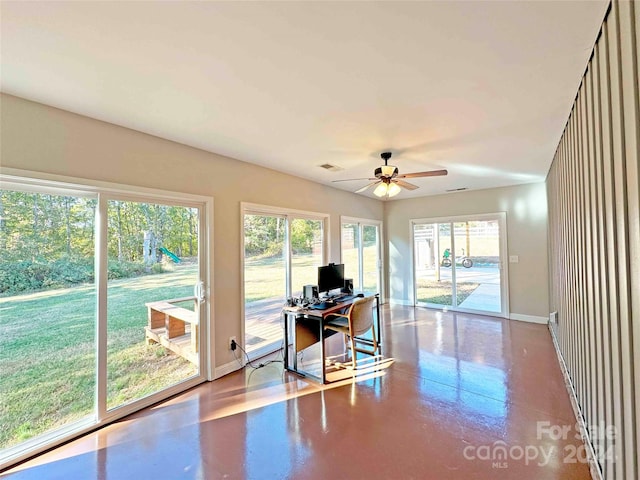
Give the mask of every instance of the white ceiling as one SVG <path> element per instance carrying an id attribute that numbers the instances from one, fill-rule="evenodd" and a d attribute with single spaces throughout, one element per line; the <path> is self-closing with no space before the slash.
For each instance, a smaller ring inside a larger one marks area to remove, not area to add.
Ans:
<path id="1" fill-rule="evenodd" d="M 368 183 L 359 181 L 331 184 L 332 180 L 370 176 L 379 162 L 380 151 L 391 150 L 401 174 L 447 167 L 449 176 L 410 180 L 421 188 L 412 192 L 403 191 L 397 199 L 441 193 L 454 188 L 489 188 L 544 180 L 604 16 L 608 1 L 418 2 L 1 2 L 1 91 L 351 191 Z M 344 168 L 334 173 L 317 167 L 325 162 Z"/>

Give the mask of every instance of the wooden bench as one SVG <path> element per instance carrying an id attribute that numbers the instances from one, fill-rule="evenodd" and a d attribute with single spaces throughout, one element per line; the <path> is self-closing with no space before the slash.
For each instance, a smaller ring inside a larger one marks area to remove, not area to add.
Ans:
<path id="1" fill-rule="evenodd" d="M 173 351 L 196 365 L 199 363 L 198 348 L 199 339 L 198 316 L 197 312 L 174 304 L 192 300 L 196 306 L 196 297 L 185 297 L 175 299 L 151 302 L 145 304 L 148 309 L 148 324 L 145 331 L 148 344 L 159 343 Z M 189 335 L 187 338 L 187 324 L 189 324 Z"/>

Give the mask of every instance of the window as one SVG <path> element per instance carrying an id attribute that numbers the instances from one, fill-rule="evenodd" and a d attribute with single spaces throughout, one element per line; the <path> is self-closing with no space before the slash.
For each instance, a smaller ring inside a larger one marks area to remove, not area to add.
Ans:
<path id="1" fill-rule="evenodd" d="M 317 267 L 326 264 L 326 246 L 328 215 L 247 204 L 242 204 L 244 251 L 243 259 L 244 293 L 244 344 L 250 358 L 258 358 L 281 348 L 283 340 L 283 328 L 281 320 L 281 309 L 287 297 L 300 296 L 304 285 L 317 284 Z"/>
<path id="2" fill-rule="evenodd" d="M 381 222 L 343 217 L 341 221 L 341 257 L 345 267 L 345 278 L 352 278 L 355 291 L 370 293 L 381 293 L 382 287 L 381 275 L 382 270 Z"/>

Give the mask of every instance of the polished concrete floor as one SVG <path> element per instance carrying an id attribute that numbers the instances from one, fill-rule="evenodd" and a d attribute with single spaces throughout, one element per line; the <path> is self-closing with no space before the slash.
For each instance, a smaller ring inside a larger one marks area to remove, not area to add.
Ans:
<path id="1" fill-rule="evenodd" d="M 345 479 L 366 478 L 389 479 L 590 479 L 588 466 L 583 462 L 584 448 L 574 427 L 575 421 L 547 326 L 409 307 L 384 307 L 385 356 L 389 359 L 379 371 L 366 371 L 356 378 L 323 387 L 282 371 L 282 365 L 276 363 L 254 371 L 248 368 L 198 387 L 38 457 L 15 468 L 7 478 L 18 479 L 256 479 Z"/>

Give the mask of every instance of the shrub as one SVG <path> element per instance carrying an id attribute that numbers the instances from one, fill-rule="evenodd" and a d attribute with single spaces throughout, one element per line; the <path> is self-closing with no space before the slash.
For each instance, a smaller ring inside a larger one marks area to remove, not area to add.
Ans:
<path id="1" fill-rule="evenodd" d="M 41 289 L 47 283 L 50 273 L 50 269 L 47 264 L 28 260 L 27 261 L 13 262 L 9 263 L 5 262 L 0 263 L 0 293 L 16 293 Z"/>
<path id="2" fill-rule="evenodd" d="M 163 273 L 164 269 L 162 263 L 154 263 L 151 267 L 151 271 L 154 275 L 155 274 Z"/>
<path id="3" fill-rule="evenodd" d="M 33 290 L 41 287 L 41 283 L 38 279 L 39 275 L 31 261 L 23 261 L 19 262 L 13 262 L 9 263 L 5 262 L 0 263 L 0 293 L 15 293 L 25 291 Z"/>
<path id="4" fill-rule="evenodd" d="M 60 287 L 85 283 L 93 282 L 94 278 L 94 263 L 92 258 L 74 258 L 64 257 L 55 261 L 49 265 L 50 269 L 49 277 L 50 281 L 50 286 Z"/>
<path id="5" fill-rule="evenodd" d="M 145 274 L 145 267 L 143 263 L 112 260 L 108 260 L 108 279 L 117 279 L 128 278 Z"/>
<path id="6" fill-rule="evenodd" d="M 94 262 L 92 257 L 87 258 L 81 257 L 63 257 L 53 261 L 42 259 L 15 261 L 0 261 L 0 294 L 15 294 L 36 291 L 46 289 L 60 288 L 94 282 Z M 115 260 L 108 260 L 108 279 L 128 278 L 145 274 L 145 267 L 142 263 L 128 262 L 119 262 Z M 159 272 L 153 269 L 155 273 L 161 272 L 163 267 L 159 266 Z"/>

